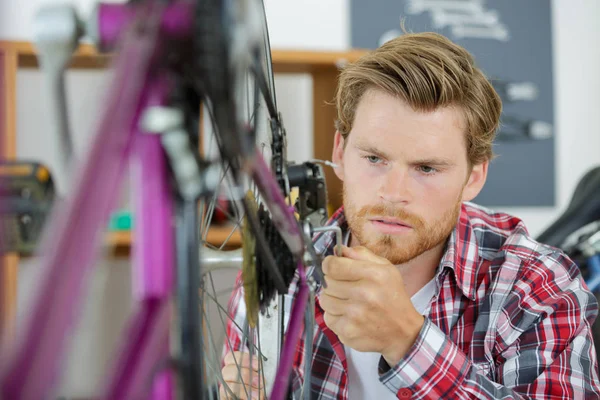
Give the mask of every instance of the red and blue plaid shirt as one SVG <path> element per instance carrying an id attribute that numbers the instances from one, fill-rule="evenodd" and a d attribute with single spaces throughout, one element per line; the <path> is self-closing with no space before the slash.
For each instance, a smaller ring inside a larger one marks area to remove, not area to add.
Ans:
<path id="1" fill-rule="evenodd" d="M 450 398 L 455 399 L 600 399 L 600 384 L 591 328 L 598 311 L 596 299 L 587 288 L 577 266 L 563 252 L 532 240 L 521 220 L 503 213 L 495 213 L 471 203 L 463 203 L 459 221 L 450 237 L 435 276 L 436 290 L 424 325 L 413 347 L 398 364 L 391 367 L 380 360 L 379 380 L 399 398 L 430 399 Z M 324 313 L 319 304 L 317 295 L 311 373 L 311 399 L 348 399 L 348 369 L 344 346 L 324 322 Z M 299 399 L 304 377 L 304 339 L 300 340 L 294 360 L 293 379 L 294 398 Z M 229 302 L 229 311 L 236 321 L 243 321 L 245 307 L 238 307 L 244 296 L 239 283 Z M 315 239 L 315 247 L 324 255 L 333 254 L 334 234 L 324 233 Z M 227 329 L 228 341 L 237 351 L 241 346 L 241 331 L 231 322 Z M 348 228 L 342 208 L 333 215 L 328 224 L 337 224 L 346 232 Z M 295 297 L 297 286 L 294 282 L 287 297 L 288 303 Z"/>

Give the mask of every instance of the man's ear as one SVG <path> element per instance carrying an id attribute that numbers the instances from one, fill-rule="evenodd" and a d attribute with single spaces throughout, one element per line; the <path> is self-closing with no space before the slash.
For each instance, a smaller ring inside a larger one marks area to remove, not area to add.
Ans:
<path id="1" fill-rule="evenodd" d="M 343 175 L 344 177 L 343 170 L 344 166 L 343 162 L 345 142 L 345 140 L 342 136 L 338 130 L 335 134 L 332 156 L 332 162 L 338 165 L 334 170 L 339 179 L 343 181 Z"/>
<path id="2" fill-rule="evenodd" d="M 486 181 L 489 163 L 489 160 L 484 162 L 473 166 L 471 172 L 469 176 L 466 184 L 463 190 L 462 201 L 470 201 L 478 195 L 482 189 Z"/>

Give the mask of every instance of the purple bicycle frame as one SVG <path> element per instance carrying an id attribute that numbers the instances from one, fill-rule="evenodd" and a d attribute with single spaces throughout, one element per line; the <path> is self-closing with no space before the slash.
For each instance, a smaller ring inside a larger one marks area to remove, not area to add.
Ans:
<path id="1" fill-rule="evenodd" d="M 120 188 L 129 163 L 132 168 L 136 195 L 133 258 L 134 296 L 138 308 L 128 323 L 124 342 L 107 374 L 102 398 L 113 400 L 135 398 L 172 399 L 174 392 L 174 382 L 168 372 L 155 369 L 169 357 L 169 332 L 171 324 L 170 300 L 173 290 L 175 263 L 172 196 L 169 190 L 166 161 L 159 136 L 139 131 L 138 122 L 145 109 L 154 105 L 165 105 L 171 88 L 167 76 L 159 69 L 162 40 L 190 36 L 193 25 L 193 3 L 183 1 L 167 5 L 159 1 L 148 1 L 133 7 L 119 4 L 101 4 L 99 10 L 99 28 L 102 48 L 110 48 L 118 41 L 120 47 L 113 62 L 114 76 L 93 144 L 85 162 L 78 170 L 72 195 L 52 213 L 41 243 L 38 288 L 18 343 L 11 353 L 0 358 L 0 399 L 46 398 L 55 388 L 63 361 L 67 340 L 83 301 L 83 286 L 87 275 L 99 257 L 99 247 L 106 223 L 118 200 L 115 194 Z M 304 249 L 304 241 L 294 217 L 262 157 L 258 155 L 254 161 L 253 175 L 266 199 L 276 224 L 295 255 L 300 257 Z M 270 398 L 276 400 L 282 399 L 287 389 L 294 350 L 299 339 L 308 292 L 303 266 L 299 262 L 300 290 L 298 299 L 294 305 L 275 383 Z M 143 34 L 134 28 L 141 22 L 144 26 Z"/>
<path id="2" fill-rule="evenodd" d="M 171 219 L 171 200 L 167 192 L 166 169 L 159 136 L 148 136 L 137 129 L 139 118 L 145 107 L 164 102 L 169 89 L 159 71 L 152 68 L 160 51 L 162 28 L 163 6 L 158 3 L 145 3 L 136 10 L 135 17 L 146 28 L 142 35 L 136 29 L 122 30 L 121 47 L 113 63 L 115 74 L 92 147 L 83 166 L 79 168 L 72 195 L 52 215 L 40 246 L 40 266 L 41 280 L 20 341 L 0 377 L 0 395 L 4 399 L 46 398 L 55 388 L 64 357 L 67 337 L 83 302 L 83 285 L 90 269 L 98 259 L 100 239 L 115 203 L 129 163 L 135 153 L 139 201 L 136 205 L 136 224 L 133 272 L 136 283 L 135 294 L 139 309 L 130 321 L 123 352 L 111 370 L 106 392 L 107 398 L 116 399 L 135 397 L 146 390 L 151 371 L 168 353 L 169 310 L 168 303 L 172 288 L 174 266 L 173 231 L 169 226 Z M 163 376 L 158 376 L 153 390 L 157 398 L 170 399 L 171 382 Z M 189 28 L 190 24 L 182 23 L 171 26 Z"/>

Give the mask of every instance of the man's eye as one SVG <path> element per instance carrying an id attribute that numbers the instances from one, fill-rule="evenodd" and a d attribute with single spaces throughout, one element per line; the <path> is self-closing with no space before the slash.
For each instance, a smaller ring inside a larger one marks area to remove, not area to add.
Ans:
<path id="1" fill-rule="evenodd" d="M 421 165 L 423 166 L 419 166 L 419 170 L 424 173 L 427 174 L 433 174 L 438 171 L 434 168 L 426 165 Z"/>
<path id="2" fill-rule="evenodd" d="M 370 155 L 365 157 L 369 162 L 373 164 L 377 164 L 377 163 L 381 162 L 381 158 L 380 158 L 376 156 Z"/>

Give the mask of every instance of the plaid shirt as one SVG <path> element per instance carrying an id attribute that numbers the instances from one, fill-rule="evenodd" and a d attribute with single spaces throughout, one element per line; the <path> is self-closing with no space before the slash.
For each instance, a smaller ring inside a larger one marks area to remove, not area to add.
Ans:
<path id="1" fill-rule="evenodd" d="M 398 364 L 390 367 L 381 358 L 379 380 L 399 398 L 432 399 L 448 398 L 457 399 L 600 399 L 600 384 L 591 328 L 598 311 L 596 299 L 588 290 L 577 266 L 563 252 L 532 240 L 521 220 L 506 214 L 495 213 L 471 203 L 463 203 L 459 222 L 450 237 L 435 276 L 436 289 L 429 313 L 414 345 Z M 348 399 L 348 370 L 344 346 L 324 322 L 324 314 L 317 297 L 315 311 L 316 318 L 311 376 L 311 399 Z M 293 371 L 294 398 L 299 399 L 304 377 L 304 341 L 302 337 L 296 352 Z M 245 306 L 239 307 L 242 291 L 237 288 L 230 299 L 229 311 L 236 321 L 243 322 Z M 325 256 L 333 253 L 333 234 L 324 233 L 315 239 L 315 247 Z M 239 350 L 241 333 L 231 322 L 226 330 L 229 340 Z M 328 224 L 338 224 L 345 233 L 348 229 L 342 208 L 333 215 Z M 293 300 L 298 286 L 293 282 L 286 303 Z"/>

